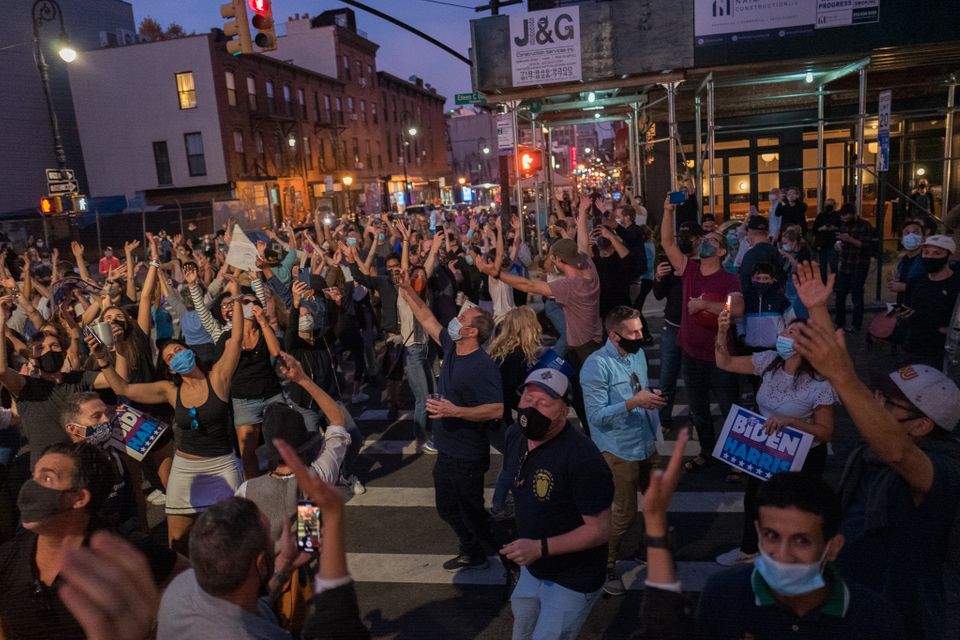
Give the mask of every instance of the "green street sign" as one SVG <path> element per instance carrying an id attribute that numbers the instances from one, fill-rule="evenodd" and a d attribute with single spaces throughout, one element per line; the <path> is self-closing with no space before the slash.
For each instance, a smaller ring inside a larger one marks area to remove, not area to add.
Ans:
<path id="1" fill-rule="evenodd" d="M 478 92 L 474 92 L 470 93 L 465 93 L 455 94 L 455 102 L 457 105 L 478 104 L 485 104 L 486 102 L 485 97 Z"/>

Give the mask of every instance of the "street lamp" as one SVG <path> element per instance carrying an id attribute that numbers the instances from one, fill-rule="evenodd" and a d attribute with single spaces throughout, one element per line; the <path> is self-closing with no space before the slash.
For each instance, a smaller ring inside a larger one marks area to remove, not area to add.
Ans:
<path id="1" fill-rule="evenodd" d="M 458 181 L 459 185 L 464 186 L 466 183 L 466 178 L 462 176 L 458 178 Z"/>
<path id="2" fill-rule="evenodd" d="M 346 196 L 346 207 L 348 215 L 352 215 L 351 198 L 351 193 L 350 188 L 353 183 L 353 177 L 349 175 L 346 175 L 342 177 L 341 181 L 345 188 Z"/>
<path id="3" fill-rule="evenodd" d="M 35 0 L 32 9 L 32 26 L 33 42 L 37 67 L 40 74 L 53 136 L 55 156 L 60 169 L 66 169 L 66 156 L 61 137 L 57 118 L 52 100 L 48 68 L 40 41 L 40 28 L 44 23 L 59 20 L 60 26 L 60 43 L 59 56 L 67 63 L 73 62 L 77 56 L 77 52 L 70 46 L 64 23 L 62 11 L 56 0 Z"/>
<path id="4" fill-rule="evenodd" d="M 407 170 L 407 159 L 409 143 L 408 137 L 414 137 L 418 134 L 418 130 L 415 124 L 409 123 L 409 117 L 410 115 L 408 111 L 402 111 L 401 116 L 402 127 L 406 127 L 401 133 L 403 140 L 402 158 L 404 185 L 403 190 L 405 207 L 411 205 Z"/>

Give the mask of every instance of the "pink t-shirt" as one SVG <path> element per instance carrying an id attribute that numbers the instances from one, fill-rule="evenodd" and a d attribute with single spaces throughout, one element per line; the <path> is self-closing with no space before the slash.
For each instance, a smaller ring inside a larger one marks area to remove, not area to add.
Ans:
<path id="1" fill-rule="evenodd" d="M 680 347 L 690 356 L 703 361 L 715 362 L 714 347 L 717 330 L 701 326 L 688 312 L 687 303 L 690 299 L 698 297 L 705 293 L 713 293 L 723 297 L 733 292 L 741 292 L 738 278 L 722 268 L 706 277 L 701 273 L 699 261 L 688 259 L 682 278 L 682 293 L 683 301 L 679 339 Z M 728 350 L 732 353 L 733 345 L 728 335 Z"/>
<path id="2" fill-rule="evenodd" d="M 106 275 L 112 269 L 118 269 L 121 263 L 115 255 L 110 257 L 102 257 L 99 262 L 99 273 L 102 275 Z"/>
<path id="3" fill-rule="evenodd" d="M 587 277 L 563 277 L 548 283 L 552 295 L 563 307 L 566 324 L 567 344 L 572 347 L 577 347 L 592 341 L 598 343 L 602 342 L 603 332 L 599 316 L 600 278 L 592 260 L 587 260 Z"/>

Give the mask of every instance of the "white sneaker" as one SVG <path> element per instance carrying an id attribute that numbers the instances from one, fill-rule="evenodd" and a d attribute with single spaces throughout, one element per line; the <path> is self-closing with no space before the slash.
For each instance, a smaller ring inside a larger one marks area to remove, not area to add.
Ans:
<path id="1" fill-rule="evenodd" d="M 432 439 L 430 439 L 423 445 L 420 452 L 424 453 L 428 455 L 437 455 L 438 451 L 435 446 Z"/>
<path id="2" fill-rule="evenodd" d="M 356 475 L 352 475 L 346 480 L 346 484 L 351 488 L 354 495 L 361 495 L 366 492 L 366 488 Z"/>
<path id="3" fill-rule="evenodd" d="M 351 400 L 352 404 L 359 404 L 365 402 L 369 400 L 369 395 L 362 392 L 352 394 Z"/>
<path id="4" fill-rule="evenodd" d="M 146 501 L 150 504 L 154 506 L 162 506 L 166 504 L 166 497 L 164 492 L 155 489 L 151 493 L 146 496 Z"/>
<path id="5" fill-rule="evenodd" d="M 716 561 L 718 565 L 729 567 L 735 566 L 741 564 L 747 564 L 752 562 L 758 554 L 756 553 L 748 553 L 744 552 L 738 547 L 717 556 Z"/>

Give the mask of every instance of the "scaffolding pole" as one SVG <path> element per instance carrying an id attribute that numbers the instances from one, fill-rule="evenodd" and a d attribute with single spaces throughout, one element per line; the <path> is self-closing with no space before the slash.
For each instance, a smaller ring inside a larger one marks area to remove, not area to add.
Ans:
<path id="1" fill-rule="evenodd" d="M 818 167 L 817 176 L 817 210 L 818 214 L 823 210 L 826 175 L 823 167 L 825 163 L 824 142 L 825 99 L 824 88 L 824 84 L 818 85 L 817 100 L 817 163 Z"/>
<path id="2" fill-rule="evenodd" d="M 535 217 L 537 247 L 536 254 L 541 256 L 542 246 L 542 227 L 540 215 L 541 211 L 541 184 L 540 177 L 543 171 L 543 167 L 541 167 L 541 172 L 534 173 L 533 180 L 535 195 Z M 539 137 L 540 132 L 536 122 L 536 114 L 531 112 L 531 139 L 534 149 L 538 148 L 543 149 L 542 138 Z M 541 158 L 547 155 L 541 151 Z M 538 145 L 538 137 L 542 142 Z"/>
<path id="3" fill-rule="evenodd" d="M 715 205 L 715 181 L 714 177 L 715 169 L 715 134 L 716 130 L 715 126 L 714 101 L 714 82 L 711 74 L 706 82 L 707 96 L 707 145 L 709 184 L 709 213 L 715 215 L 714 207 Z"/>
<path id="4" fill-rule="evenodd" d="M 671 189 L 677 189 L 677 148 L 676 144 L 678 136 L 677 132 L 676 111 L 675 107 L 676 89 L 679 83 L 675 82 L 668 82 L 663 85 L 667 91 L 668 115 L 669 154 L 670 162 L 670 171 Z"/>
<path id="5" fill-rule="evenodd" d="M 702 116 L 701 109 L 701 97 L 698 93 L 695 97 L 695 135 L 696 139 L 695 148 L 695 180 L 698 205 L 698 211 L 703 211 L 702 176 L 702 127 L 701 120 Z"/>
<path id="6" fill-rule="evenodd" d="M 867 69 L 864 67 L 859 69 L 859 91 L 857 125 L 857 146 L 856 169 L 856 209 L 858 217 L 861 217 L 863 212 L 862 198 L 863 192 L 863 176 L 864 166 L 863 159 L 865 150 L 864 146 L 866 111 L 866 95 Z"/>
<path id="7" fill-rule="evenodd" d="M 942 185 L 942 196 L 941 219 L 945 218 L 950 206 L 950 188 L 952 176 L 952 147 L 954 123 L 955 91 L 957 86 L 955 77 L 951 76 L 947 97 L 947 108 L 945 122 L 944 159 Z"/>

